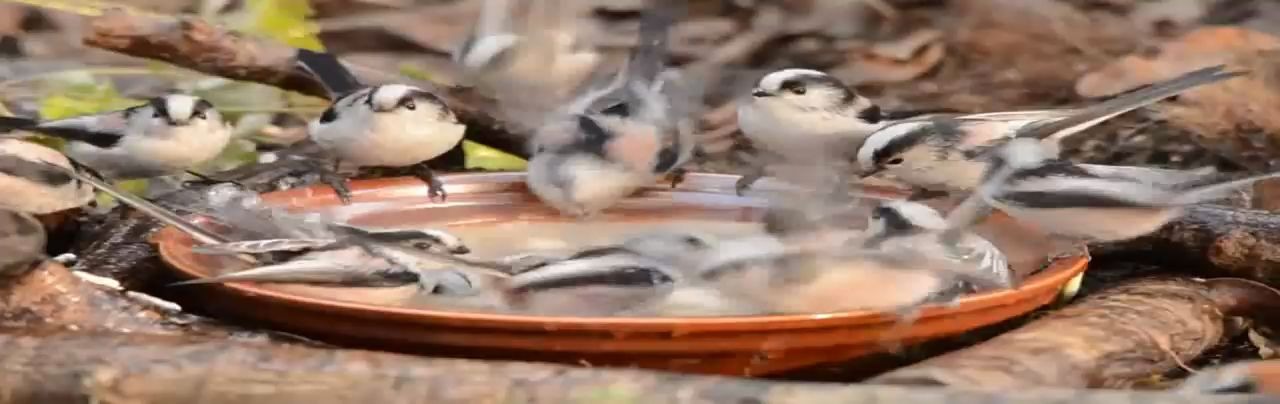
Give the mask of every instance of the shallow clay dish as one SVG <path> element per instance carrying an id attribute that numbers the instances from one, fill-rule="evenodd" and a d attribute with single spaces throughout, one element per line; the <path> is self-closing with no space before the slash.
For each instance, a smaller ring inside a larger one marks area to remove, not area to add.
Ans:
<path id="1" fill-rule="evenodd" d="M 959 333 L 1021 315 L 1052 301 L 1067 282 L 1086 269 L 1088 258 L 1080 256 L 1059 259 L 1023 281 L 1018 289 L 966 296 L 954 307 L 928 306 L 912 326 L 895 329 L 896 317 L 865 311 L 814 314 L 723 317 L 594 317 L 538 316 L 433 310 L 349 302 L 295 293 L 284 287 L 236 283 L 193 287 L 182 294 L 197 294 L 208 310 L 261 322 L 282 330 L 349 345 L 444 356 L 548 361 L 611 366 L 631 366 L 689 372 L 735 375 L 760 375 L 855 358 L 884 349 L 886 339 L 908 344 Z M 562 220 L 527 193 L 520 173 L 450 175 L 443 178 L 450 196 L 447 203 L 426 202 L 426 187 L 414 178 L 399 178 L 352 182 L 355 203 L 401 200 L 415 203 L 395 212 L 376 212 L 353 219 L 358 223 L 376 225 L 463 225 L 518 220 Z M 684 184 L 674 190 L 661 183 L 605 213 L 604 220 L 649 220 L 679 216 L 730 221 L 758 221 L 766 201 L 756 197 L 739 197 L 733 194 L 734 175 L 690 174 Z M 1041 267 L 1050 252 L 1046 242 L 1027 235 L 1005 217 L 996 215 L 978 229 L 1004 250 L 1019 273 L 1025 274 Z M 173 228 L 166 228 L 152 237 L 165 261 L 185 277 L 203 277 L 219 272 L 220 259 L 191 253 L 192 239 Z M 321 209 L 339 204 L 328 187 L 313 187 L 264 195 L 269 202 L 302 210 Z"/>

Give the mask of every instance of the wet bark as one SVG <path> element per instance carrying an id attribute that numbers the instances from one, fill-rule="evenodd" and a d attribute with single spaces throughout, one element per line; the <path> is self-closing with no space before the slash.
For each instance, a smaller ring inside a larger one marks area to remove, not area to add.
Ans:
<path id="1" fill-rule="evenodd" d="M 118 205 L 111 211 L 101 215 L 82 217 L 81 231 L 70 251 L 79 257 L 72 269 L 112 278 L 120 282 L 125 289 L 156 292 L 164 291 L 163 286 L 175 280 L 158 255 L 158 251 L 149 239 L 154 232 L 164 227 L 161 222 L 128 206 Z M 151 198 L 152 202 L 182 214 L 189 213 L 190 207 L 203 206 L 206 202 L 208 187 L 191 186 Z"/>
<path id="2" fill-rule="evenodd" d="M 251 330 L 229 325 L 209 319 L 171 310 L 153 303 L 148 297 L 88 282 L 75 275 L 64 266 L 51 261 L 34 266 L 24 274 L 7 278 L 0 286 L 0 329 L 94 331 L 128 333 L 142 333 L 188 335 L 236 339 L 288 341 L 297 342 L 299 338 L 276 333 Z"/>
<path id="3" fill-rule="evenodd" d="M 196 17 L 173 18 L 133 15 L 117 10 L 110 10 L 91 21 L 91 27 L 82 39 L 87 45 L 132 56 L 157 60 L 209 74 L 236 80 L 257 82 L 319 97 L 327 97 L 327 93 L 320 84 L 295 67 L 294 48 L 265 39 L 246 36 L 209 23 Z M 525 134 L 516 133 L 492 116 L 493 101 L 467 88 L 431 86 L 440 89 L 437 93 L 467 127 L 466 138 L 517 155 L 526 156 Z M 366 74 L 362 79 L 370 83 L 381 82 Z"/>
<path id="4" fill-rule="evenodd" d="M 72 251 L 79 259 L 72 268 L 118 280 L 127 290 L 150 290 L 174 279 L 167 271 L 159 257 L 157 249 L 149 242 L 149 237 L 153 232 L 165 227 L 162 223 L 130 208 L 118 208 L 102 218 L 102 222 L 83 234 L 77 246 Z"/>
<path id="5" fill-rule="evenodd" d="M 1033 387 L 1124 387 L 1134 381 L 1171 370 L 1191 360 L 1219 342 L 1223 335 L 1225 316 L 1244 316 L 1270 322 L 1280 304 L 1280 293 L 1257 282 L 1231 278 L 1204 280 L 1185 278 L 1149 278 L 1126 283 L 1103 290 L 1061 310 L 1055 311 L 1022 327 L 972 347 L 942 355 L 871 378 L 872 383 L 921 385 L 943 385 L 981 389 L 1014 390 Z"/>
<path id="6" fill-rule="evenodd" d="M 354 350 L 333 350 L 169 336 L 80 333 L 47 333 L 39 334 L 0 334 L 0 366 L 6 372 L 0 379 L 0 396 L 11 402 L 123 402 L 352 403 L 466 403 L 489 402 L 532 403 L 750 403 L 829 402 L 852 403 L 923 402 L 948 404 L 1007 403 L 1243 403 L 1266 399 L 1262 396 L 1241 395 L 1221 396 L 1200 395 L 1184 396 L 1153 392 L 1097 391 L 1055 389 L 988 392 L 945 388 L 776 382 L 712 376 L 682 375 L 647 371 L 574 368 L 561 365 L 420 358 L 404 355 Z"/>
<path id="7" fill-rule="evenodd" d="M 1237 277 L 1255 280 L 1275 287 L 1280 285 L 1280 216 L 1266 211 L 1229 208 L 1207 205 L 1190 207 L 1185 215 L 1152 234 L 1126 242 L 1098 246 L 1091 251 L 1099 261 L 1115 260 L 1175 266 L 1195 270 L 1197 275 L 1209 277 Z"/>

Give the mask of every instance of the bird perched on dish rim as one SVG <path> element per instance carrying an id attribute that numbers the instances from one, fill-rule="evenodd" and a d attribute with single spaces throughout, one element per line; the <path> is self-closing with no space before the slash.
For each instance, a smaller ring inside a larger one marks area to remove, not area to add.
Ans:
<path id="1" fill-rule="evenodd" d="M 308 123 L 307 132 L 310 139 L 335 158 L 337 163 L 345 163 L 360 167 L 412 167 L 416 176 L 428 184 L 430 198 L 444 200 L 447 196 L 444 185 L 426 163 L 456 147 L 462 140 L 466 128 L 439 97 L 419 87 L 404 84 L 364 85 L 331 53 L 298 49 L 296 57 L 298 64 L 320 82 L 329 92 L 332 100 L 328 108 L 316 119 Z M 331 185 L 344 203 L 350 203 L 350 191 L 344 179 L 323 171 L 322 180 Z"/>

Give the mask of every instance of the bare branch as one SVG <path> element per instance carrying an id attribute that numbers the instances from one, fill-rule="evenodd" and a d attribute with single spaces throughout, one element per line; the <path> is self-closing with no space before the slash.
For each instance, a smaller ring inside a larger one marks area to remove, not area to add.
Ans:
<path id="1" fill-rule="evenodd" d="M 132 56 L 162 61 L 201 72 L 237 80 L 256 82 L 314 96 L 325 97 L 326 93 L 320 85 L 294 66 L 295 48 L 261 38 L 256 38 L 231 31 L 194 17 L 173 18 L 133 15 L 120 10 L 110 10 L 93 20 L 82 41 L 87 45 Z M 466 88 L 431 85 L 468 127 L 466 138 L 516 155 L 527 156 L 523 134 L 513 132 L 487 112 L 492 109 L 493 101 Z M 368 82 L 379 82 L 367 76 Z"/>

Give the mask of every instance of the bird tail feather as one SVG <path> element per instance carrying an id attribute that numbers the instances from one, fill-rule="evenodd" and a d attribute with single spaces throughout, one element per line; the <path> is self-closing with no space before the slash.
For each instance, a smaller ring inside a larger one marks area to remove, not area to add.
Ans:
<path id="1" fill-rule="evenodd" d="M 1155 103 L 1193 88 L 1247 74 L 1243 71 L 1224 72 L 1225 65 L 1219 65 L 1193 71 L 1166 81 L 1149 85 L 1143 88 L 1126 93 L 1094 105 L 1080 109 L 1070 117 L 1031 126 L 1018 132 L 1017 137 L 1031 137 L 1056 141 L 1082 131 L 1121 114 Z"/>
<path id="2" fill-rule="evenodd" d="M 327 52 L 317 52 L 305 49 L 297 49 L 296 60 L 298 65 L 318 80 L 330 93 L 332 98 L 355 91 L 364 87 L 350 70 L 346 68 L 334 54 Z"/>
<path id="3" fill-rule="evenodd" d="M 34 127 L 39 124 L 36 120 L 28 118 L 14 117 L 0 116 L 0 133 L 6 133 L 19 130 L 25 130 Z"/>
<path id="4" fill-rule="evenodd" d="M 1250 176 L 1243 178 L 1197 187 L 1184 192 L 1178 193 L 1174 200 L 1175 204 L 1179 205 L 1204 202 L 1227 197 L 1229 192 L 1233 191 L 1260 181 L 1280 177 L 1280 172 Z"/>

